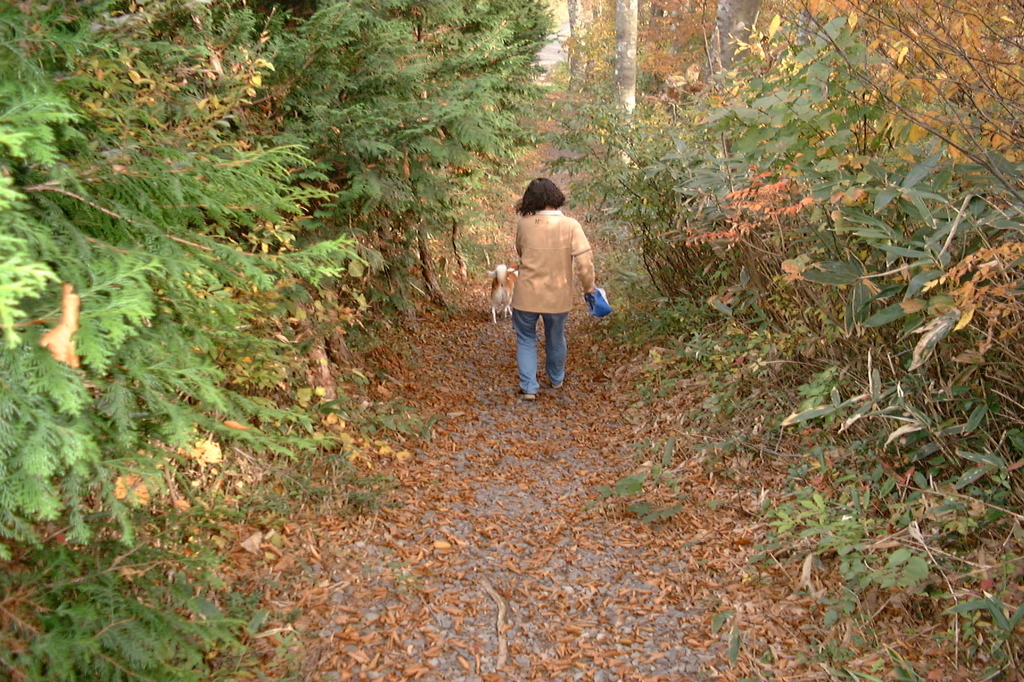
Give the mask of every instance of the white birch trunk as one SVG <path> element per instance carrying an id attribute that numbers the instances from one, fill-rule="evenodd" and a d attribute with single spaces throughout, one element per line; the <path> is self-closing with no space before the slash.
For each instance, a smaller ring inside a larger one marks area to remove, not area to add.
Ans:
<path id="1" fill-rule="evenodd" d="M 714 32 L 711 38 L 710 53 L 710 69 L 712 73 L 722 73 L 732 66 L 736 51 L 736 40 L 747 40 L 760 8 L 761 0 L 719 0 L 718 5 Z"/>
<path id="2" fill-rule="evenodd" d="M 636 103 L 637 57 L 638 0 L 616 0 L 616 53 L 615 72 L 616 90 L 619 103 L 627 117 L 631 117 Z"/>
<path id="3" fill-rule="evenodd" d="M 567 0 L 567 6 L 572 44 L 569 53 L 570 87 L 575 90 L 581 90 L 586 79 L 587 67 L 587 61 L 585 57 L 587 45 L 587 37 L 589 26 L 588 18 L 584 8 L 583 0 Z"/>

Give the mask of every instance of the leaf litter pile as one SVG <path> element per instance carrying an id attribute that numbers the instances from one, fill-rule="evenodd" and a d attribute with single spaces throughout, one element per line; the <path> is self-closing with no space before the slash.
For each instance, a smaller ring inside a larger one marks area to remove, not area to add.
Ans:
<path id="1" fill-rule="evenodd" d="M 493 324 L 480 286 L 453 312 L 427 316 L 400 343 L 411 350 L 388 367 L 390 392 L 434 421 L 429 436 L 381 447 L 375 457 L 354 462 L 368 471 L 391 474 L 397 484 L 379 508 L 361 515 L 336 511 L 294 515 L 281 529 L 237 528 L 234 588 L 259 594 L 268 619 L 253 626 L 253 641 L 262 658 L 260 679 L 292 678 L 295 669 L 307 680 L 593 680 L 696 681 L 714 679 L 826 680 L 835 677 L 811 655 L 825 608 L 813 562 L 800 562 L 796 548 L 784 563 L 752 560 L 768 529 L 759 514 L 764 499 L 782 488 L 778 471 L 765 460 L 710 458 L 679 419 L 704 399 L 699 386 L 676 392 L 673 405 L 640 400 L 634 388 L 644 366 L 613 347 L 604 324 L 578 309 L 570 315 L 567 378 L 561 390 L 543 387 L 536 401 L 522 401 L 517 394 L 514 334 L 509 320 Z M 910 641 L 895 620 L 886 648 L 908 658 L 944 659 L 923 637 Z M 849 664 L 867 670 L 882 662 L 879 654 L 870 654 Z M 927 679 L 967 679 L 932 675 Z"/>

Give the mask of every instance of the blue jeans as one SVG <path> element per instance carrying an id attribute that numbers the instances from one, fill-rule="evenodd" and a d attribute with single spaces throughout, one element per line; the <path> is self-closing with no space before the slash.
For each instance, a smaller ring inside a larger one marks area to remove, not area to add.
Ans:
<path id="1" fill-rule="evenodd" d="M 567 351 L 565 328 L 569 313 L 534 313 L 513 309 L 512 320 L 516 335 L 517 347 L 517 359 L 520 389 L 525 393 L 536 394 L 540 388 L 537 378 L 537 326 L 538 318 L 542 318 L 544 327 L 546 362 L 545 370 L 552 385 L 558 385 L 564 380 Z"/>

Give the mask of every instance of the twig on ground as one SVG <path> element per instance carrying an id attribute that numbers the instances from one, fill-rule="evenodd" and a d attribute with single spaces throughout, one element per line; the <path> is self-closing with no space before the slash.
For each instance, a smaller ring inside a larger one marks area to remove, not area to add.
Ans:
<path id="1" fill-rule="evenodd" d="M 480 582 L 482 587 L 495 602 L 497 606 L 497 611 L 495 624 L 498 643 L 498 652 L 495 664 L 495 672 L 499 671 L 505 666 L 508 654 L 507 639 L 505 634 L 505 630 L 507 610 L 507 602 L 495 589 L 487 579 L 482 579 Z"/>

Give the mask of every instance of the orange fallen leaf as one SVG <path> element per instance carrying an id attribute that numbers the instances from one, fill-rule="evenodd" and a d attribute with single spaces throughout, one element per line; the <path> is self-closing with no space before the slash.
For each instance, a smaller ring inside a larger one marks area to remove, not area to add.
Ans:
<path id="1" fill-rule="evenodd" d="M 73 336 L 79 328 L 80 297 L 74 293 L 73 285 L 69 283 L 62 283 L 62 314 L 60 322 L 52 329 L 42 335 L 39 342 L 40 346 L 48 349 L 56 360 L 75 368 L 80 367 L 80 360 L 75 352 Z"/>
<path id="2" fill-rule="evenodd" d="M 134 474 L 127 474 L 129 475 L 119 476 L 115 480 L 114 495 L 117 500 L 126 500 L 131 504 L 139 506 L 145 506 L 149 504 L 150 500 L 150 494 L 146 485 L 142 480 L 141 476 Z"/>
<path id="3" fill-rule="evenodd" d="M 237 430 L 249 430 L 250 427 L 241 423 L 237 421 L 231 420 L 227 420 L 223 422 L 223 425 L 229 428 Z"/>

